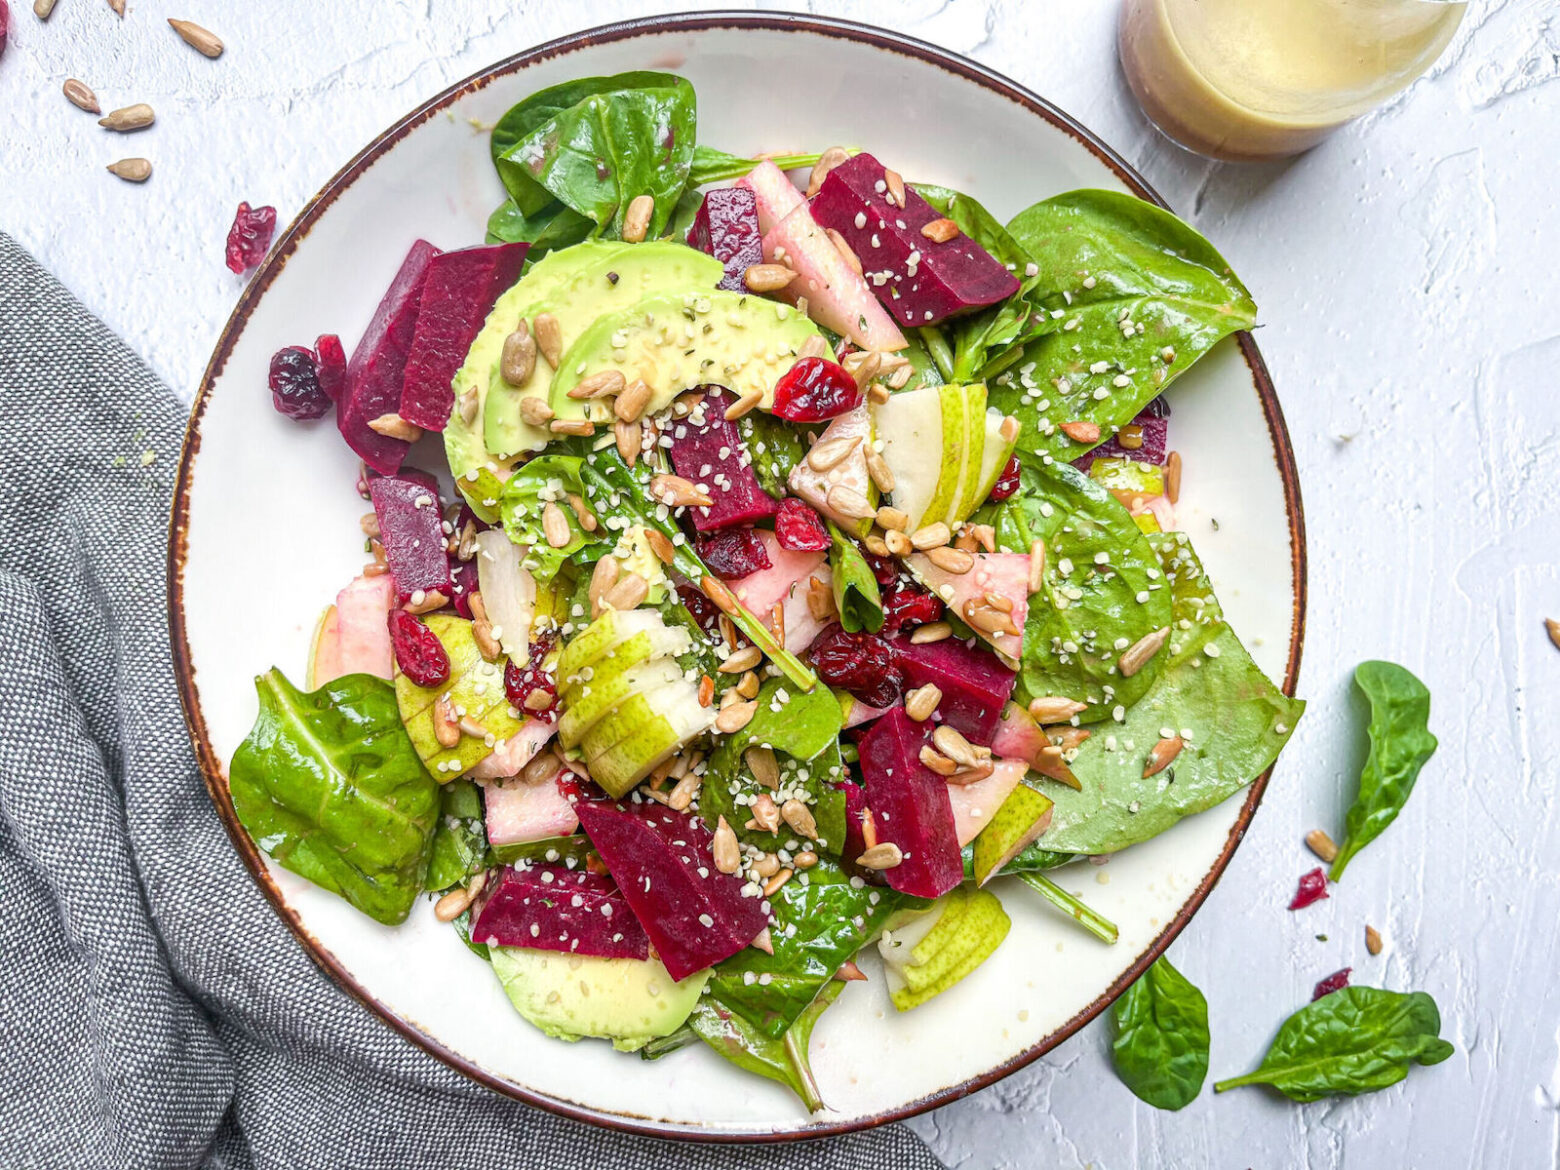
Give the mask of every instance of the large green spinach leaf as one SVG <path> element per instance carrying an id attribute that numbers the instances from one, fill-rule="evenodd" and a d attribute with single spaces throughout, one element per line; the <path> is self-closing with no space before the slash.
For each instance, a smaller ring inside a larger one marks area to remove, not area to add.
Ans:
<path id="1" fill-rule="evenodd" d="M 534 218 L 556 200 L 594 223 L 613 239 L 619 236 L 626 207 L 635 196 L 650 195 L 656 202 L 647 237 L 660 236 L 687 181 L 696 146 L 696 98 L 691 83 L 671 73 L 635 72 L 611 76 L 578 79 L 535 93 L 508 111 L 493 130 L 491 148 L 496 167 L 519 213 Z"/>
<path id="2" fill-rule="evenodd" d="M 990 404 L 1021 420 L 1020 449 L 1071 461 L 1095 444 L 1070 440 L 1058 427 L 1069 421 L 1091 421 L 1106 439 L 1220 339 L 1255 324 L 1256 309 L 1247 291 L 1208 240 L 1170 213 L 1124 193 L 1080 189 L 1048 199 L 1018 214 L 1006 229 L 1037 266 L 1038 274 L 1029 296 L 1050 319 L 1051 330 L 1029 342 L 1020 354 L 1007 354 L 1007 368 L 990 382 Z"/>
<path id="3" fill-rule="evenodd" d="M 1404 1079 L 1413 1063 L 1427 1066 L 1442 1062 L 1454 1053 L 1453 1045 L 1439 1037 L 1441 1018 L 1434 1000 L 1424 992 L 1400 993 L 1357 985 L 1326 995 L 1300 1009 L 1282 1025 L 1260 1067 L 1251 1073 L 1215 1083 L 1216 1093 L 1242 1085 L 1269 1084 L 1294 1100 L 1308 1102 L 1335 1095 L 1356 1095 L 1388 1087 Z"/>
<path id="4" fill-rule="evenodd" d="M 702 996 L 689 1019 L 690 1027 L 714 1050 L 739 1067 L 783 1084 L 795 1092 L 810 1112 L 824 1107 L 809 1061 L 808 1051 L 811 1035 L 819 1017 L 844 989 L 844 983 L 833 982 L 826 985 L 781 1038 L 773 1038 L 755 1028 L 741 1015 L 710 996 Z"/>
<path id="5" fill-rule="evenodd" d="M 441 813 L 433 837 L 425 888 L 430 891 L 441 891 L 463 884 L 486 865 L 488 847 L 481 798 L 474 783 L 467 780 L 456 780 L 443 785 L 441 795 Z"/>
<path id="6" fill-rule="evenodd" d="M 588 548 L 607 548 L 609 535 L 603 527 L 592 533 L 587 533 L 565 497 L 571 493 L 583 497 L 584 489 L 581 470 L 584 461 L 581 457 L 561 454 L 542 456 L 519 466 L 505 483 L 499 502 L 504 530 L 517 545 L 529 546 L 523 564 L 540 585 L 551 582 L 563 564 Z M 553 546 L 546 537 L 544 519 L 548 504 L 554 504 L 567 523 L 570 538 L 562 546 Z"/>
<path id="7" fill-rule="evenodd" d="M 1164 1110 L 1180 1110 L 1198 1096 L 1205 1081 L 1209 1063 L 1210 1035 L 1206 1000 L 1201 992 L 1162 956 L 1112 1005 L 1112 1059 L 1118 1076 L 1137 1097 L 1149 1104 Z"/>
<path id="8" fill-rule="evenodd" d="M 511 198 L 502 204 L 489 216 L 487 227 L 487 243 L 527 243 L 531 245 L 526 255 L 527 263 L 534 263 L 548 252 L 566 247 L 589 238 L 596 226 L 593 222 L 556 200 L 531 215 L 525 215 Z"/>
<path id="9" fill-rule="evenodd" d="M 1132 706 L 1151 686 L 1162 668 L 1158 654 L 1130 677 L 1122 677 L 1118 663 L 1123 652 L 1142 638 L 1170 624 L 1172 602 L 1159 560 L 1128 512 L 1108 491 L 1069 465 L 1023 465 L 1020 490 L 1008 500 L 981 508 L 973 520 L 994 525 L 998 546 L 1006 551 L 1028 553 L 1037 538 L 1045 541 L 1045 565 L 1040 596 L 1029 606 L 1016 699 L 1024 703 L 1041 696 L 1062 696 L 1090 705 L 1079 719 L 1091 722 L 1110 717 L 1117 706 Z"/>
<path id="10" fill-rule="evenodd" d="M 1430 692 L 1418 678 L 1401 666 L 1383 661 L 1367 661 L 1356 667 L 1355 682 L 1370 702 L 1369 754 L 1361 774 L 1359 792 L 1346 817 L 1346 836 L 1328 875 L 1333 882 L 1340 879 L 1349 861 L 1392 823 L 1410 796 L 1421 768 L 1438 747 L 1438 740 L 1428 729 Z"/>
<path id="11" fill-rule="evenodd" d="M 386 925 L 403 922 L 423 888 L 440 802 L 439 787 L 423 765 L 402 724 L 393 686 L 384 680 L 361 674 L 346 675 L 310 693 L 301 692 L 275 668 L 256 679 L 260 710 L 255 725 L 232 758 L 229 786 L 237 815 L 255 843 L 282 866 L 343 897 L 360 910 Z"/>

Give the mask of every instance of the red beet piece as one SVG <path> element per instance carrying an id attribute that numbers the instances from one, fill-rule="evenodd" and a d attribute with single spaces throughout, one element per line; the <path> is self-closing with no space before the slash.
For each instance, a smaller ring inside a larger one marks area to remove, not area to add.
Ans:
<path id="1" fill-rule="evenodd" d="M 1008 461 L 989 494 L 989 499 L 998 502 L 1006 500 L 1015 494 L 1021 483 L 1021 463 L 1015 454 Z M 1084 457 L 1092 460 L 1092 455 Z"/>
<path id="2" fill-rule="evenodd" d="M 735 580 L 772 567 L 764 542 L 752 527 L 736 527 L 698 538 L 696 545 L 697 554 L 713 574 L 727 580 Z"/>
<path id="3" fill-rule="evenodd" d="M 973 743 L 989 746 L 995 736 L 1003 708 L 1011 696 L 1017 677 L 993 653 L 979 645 L 972 648 L 959 638 L 948 638 L 937 642 L 918 645 L 904 639 L 894 643 L 898 663 L 903 673 L 907 691 L 933 682 L 944 695 L 937 708 L 941 721 L 955 728 Z"/>
<path id="4" fill-rule="evenodd" d="M 290 346 L 277 351 L 269 361 L 268 384 L 276 411 L 295 420 L 312 420 L 320 418 L 330 409 L 331 400 L 322 387 L 315 355 L 304 347 Z"/>
<path id="5" fill-rule="evenodd" d="M 556 678 L 541 668 L 543 661 L 551 651 L 556 640 L 555 632 L 546 632 L 530 643 L 527 666 L 521 667 L 512 661 L 506 662 L 504 681 L 507 699 L 515 709 L 545 722 L 556 720 Z M 535 692 L 549 696 L 549 703 L 544 707 L 533 707 L 527 702 Z"/>
<path id="6" fill-rule="evenodd" d="M 782 549 L 789 551 L 828 551 L 832 545 L 831 537 L 820 515 L 802 500 L 792 497 L 788 497 L 781 501 L 774 523 L 774 529 L 777 542 Z"/>
<path id="7" fill-rule="evenodd" d="M 712 832 L 699 819 L 653 802 L 583 802 L 576 807 L 584 829 L 644 927 L 661 960 L 676 981 L 721 961 L 747 946 L 768 923 L 768 914 L 759 898 L 742 895 L 743 879 L 716 870 L 712 853 Z"/>
<path id="8" fill-rule="evenodd" d="M 461 561 L 454 557 L 449 558 L 454 589 L 453 602 L 457 612 L 463 617 L 469 619 L 473 617 L 470 604 L 470 595 L 480 590 L 478 556 L 473 556 L 470 560 Z M 454 524 L 454 532 L 457 536 L 465 531 L 468 524 L 477 532 L 485 531 L 490 526 L 476 516 L 467 503 L 462 502 Z"/>
<path id="9" fill-rule="evenodd" d="M 529 246 L 526 242 L 472 247 L 437 255 L 429 264 L 416 319 L 416 326 L 405 368 L 400 410 L 402 418 L 429 431 L 443 431 L 451 415 L 454 403 L 452 380 L 499 295 L 516 283 Z"/>
<path id="10" fill-rule="evenodd" d="M 521 947 L 600 957 L 644 959 L 648 957 L 648 937 L 613 879 L 560 864 L 533 863 L 516 867 L 503 867 L 489 882 L 471 911 L 471 939 L 474 943 Z"/>
<path id="11" fill-rule="evenodd" d="M 897 662 L 893 647 L 880 636 L 864 632 L 847 632 L 837 622 L 823 630 L 808 648 L 807 657 L 822 680 L 830 686 L 845 690 L 862 703 L 872 707 L 887 707 L 898 702 L 904 692 L 904 674 Z"/>
<path id="12" fill-rule="evenodd" d="M 1327 878 L 1324 870 L 1319 867 L 1306 873 L 1300 878 L 1297 891 L 1288 908 L 1292 911 L 1304 908 L 1330 896 L 1327 892 Z"/>
<path id="13" fill-rule="evenodd" d="M 884 637 L 891 637 L 904 629 L 936 621 L 942 616 L 943 603 L 936 595 L 918 588 L 913 587 L 898 590 L 883 598 L 885 622 L 881 632 Z"/>
<path id="14" fill-rule="evenodd" d="M 763 263 L 762 234 L 759 225 L 756 198 L 752 190 L 740 187 L 714 188 L 705 194 L 686 239 L 689 245 L 723 262 L 726 273 L 716 287 L 738 292 L 748 292 L 743 277 L 749 267 Z"/>
<path id="15" fill-rule="evenodd" d="M 405 605 L 417 593 L 428 594 L 437 591 L 447 599 L 453 599 L 454 587 L 442 524 L 442 511 L 436 489 L 421 479 L 406 475 L 373 477 L 368 486 L 388 564 L 396 583 L 398 602 Z"/>
<path id="16" fill-rule="evenodd" d="M 868 153 L 861 153 L 831 171 L 810 205 L 814 219 L 823 227 L 837 230 L 860 258 L 866 278 L 883 306 L 903 325 L 917 327 L 1002 301 L 1018 290 L 1019 280 L 974 240 L 961 233 L 942 243 L 923 235 L 922 228 L 943 215 L 907 186 L 903 208 L 889 202 L 884 165 Z"/>
<path id="17" fill-rule="evenodd" d="M 274 235 L 276 220 L 275 207 L 252 208 L 247 202 L 240 202 L 226 241 L 225 255 L 227 267 L 236 274 L 242 275 L 259 264 L 269 249 Z"/>
<path id="18" fill-rule="evenodd" d="M 773 413 L 778 417 L 795 422 L 807 423 L 827 420 L 848 412 L 860 405 L 863 393 L 852 375 L 836 362 L 818 356 L 799 359 L 778 381 L 775 387 Z"/>
<path id="19" fill-rule="evenodd" d="M 368 424 L 383 415 L 400 413 L 404 370 L 414 335 L 423 285 L 429 265 L 440 250 L 419 239 L 408 253 L 394 281 L 385 294 L 348 364 L 342 398 L 338 406 L 338 427 L 347 444 L 374 470 L 389 476 L 399 469 L 410 445 L 406 441 L 381 435 Z"/>
<path id="20" fill-rule="evenodd" d="M 725 418 L 725 410 L 736 401 L 727 389 L 711 386 L 702 402 L 702 411 L 672 425 L 670 455 L 677 475 L 707 487 L 713 505 L 689 509 L 695 528 L 702 533 L 740 525 L 751 525 L 774 516 L 779 504 L 761 488 L 751 466 L 751 459 L 734 423 Z"/>
<path id="21" fill-rule="evenodd" d="M 1350 985 L 1351 967 L 1346 967 L 1330 975 L 1317 983 L 1313 991 L 1312 1001 L 1347 987 Z"/>
<path id="22" fill-rule="evenodd" d="M 346 358 L 342 344 L 338 336 L 332 333 L 317 337 L 315 351 L 320 388 L 333 403 L 338 400 L 345 381 Z"/>
<path id="23" fill-rule="evenodd" d="M 402 672 L 414 683 L 423 687 L 437 687 L 448 680 L 451 667 L 447 652 L 437 636 L 418 617 L 400 608 L 389 611 L 388 623 L 395 659 Z"/>
<path id="24" fill-rule="evenodd" d="M 947 782 L 920 762 L 919 751 L 930 740 L 931 726 L 913 721 L 900 706 L 874 721 L 859 742 L 860 765 L 879 842 L 893 842 L 904 854 L 900 865 L 883 871 L 889 886 L 917 897 L 936 898 L 956 886 L 963 879 L 963 866 Z"/>
<path id="25" fill-rule="evenodd" d="M 1130 425 L 1139 428 L 1141 444 L 1134 448 L 1123 447 L 1119 432 L 1074 462 L 1074 466 L 1086 472 L 1096 458 L 1108 457 L 1121 458 L 1162 466 L 1167 459 L 1168 416 L 1159 412 L 1154 404 L 1162 400 L 1156 399 L 1136 415 Z"/>

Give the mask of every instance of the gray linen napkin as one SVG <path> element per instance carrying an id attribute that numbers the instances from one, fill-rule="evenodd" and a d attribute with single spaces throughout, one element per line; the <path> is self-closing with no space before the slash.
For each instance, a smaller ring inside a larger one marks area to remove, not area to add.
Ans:
<path id="1" fill-rule="evenodd" d="M 165 601 L 165 533 L 186 411 L 144 365 L 6 235 L 0 232 L 0 1041 L 0 1166 L 21 1167 L 322 1167 L 687 1168 L 795 1167 L 914 1170 L 941 1166 L 913 1134 L 899 1126 L 825 1142 L 752 1148 L 699 1146 L 624 1137 L 520 1105 L 467 1082 L 392 1032 L 314 967 L 248 878 L 211 808 L 186 738 L 171 668 Z"/>

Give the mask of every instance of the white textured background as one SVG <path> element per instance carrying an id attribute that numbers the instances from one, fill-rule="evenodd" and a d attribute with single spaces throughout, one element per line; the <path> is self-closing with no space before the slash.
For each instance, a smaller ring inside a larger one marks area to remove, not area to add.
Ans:
<path id="1" fill-rule="evenodd" d="M 1560 256 L 1560 6 L 1549 0 L 1476 0 L 1460 35 L 1428 79 L 1295 163 L 1241 169 L 1198 160 L 1157 137 L 1132 104 L 1114 60 L 1115 0 L 830 2 L 812 10 L 885 24 L 981 60 L 1056 102 L 1106 138 L 1223 251 L 1254 291 L 1265 323 L 1258 336 L 1284 401 L 1302 476 L 1310 545 L 1310 612 L 1301 691 L 1313 703 L 1235 863 L 1171 955 L 1208 996 L 1214 1035 L 1211 1080 L 1246 1070 L 1319 977 L 1352 964 L 1359 982 L 1433 993 L 1457 1056 L 1373 1097 L 1297 1106 L 1255 1090 L 1203 1097 L 1179 1115 L 1143 1107 L 1113 1078 L 1100 1023 L 1007 1082 L 912 1123 L 953 1167 L 1560 1167 L 1560 826 L 1553 789 L 1560 775 L 1560 653 L 1545 639 L 1541 618 L 1560 613 L 1560 303 L 1554 271 Z M 222 241 L 238 199 L 275 205 L 284 224 L 356 148 L 421 100 L 496 58 L 580 27 L 658 10 L 653 4 L 600 0 L 333 0 L 329 3 L 132 0 L 123 23 L 99 0 L 62 0 L 47 26 L 13 0 L 11 45 L 0 70 L 0 222 L 187 396 L 242 285 L 222 267 Z M 1364 748 L 1349 673 L 1366 656 L 1400 660 L 1429 682 L 1441 748 L 1400 820 L 1356 861 L 1329 901 L 1295 915 L 1284 909 L 1299 874 L 1315 864 L 1300 842 L 1310 827 L 1338 831 Z M 107 134 L 58 94 L 69 75 L 93 85 L 107 109 L 144 99 L 158 109 L 159 125 L 128 140 Z M 229 53 L 214 63 L 191 52 L 163 24 L 168 15 L 198 20 L 225 37 Z M 158 173 L 144 188 L 121 184 L 101 167 L 129 153 L 152 157 Z M 1372 960 L 1362 947 L 1366 921 L 1383 930 L 1389 950 Z"/>

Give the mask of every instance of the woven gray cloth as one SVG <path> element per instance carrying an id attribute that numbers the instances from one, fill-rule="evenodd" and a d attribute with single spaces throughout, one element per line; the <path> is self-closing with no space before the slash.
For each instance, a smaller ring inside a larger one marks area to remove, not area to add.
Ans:
<path id="1" fill-rule="evenodd" d="M 165 604 L 165 537 L 185 410 L 146 367 L 7 236 L 0 232 L 0 1035 L 0 1168 L 324 1167 L 686 1168 L 798 1167 L 917 1170 L 941 1166 L 912 1132 L 897 1126 L 827 1141 L 764 1147 L 702 1146 L 623 1136 L 532 1109 L 469 1083 L 394 1033 L 316 968 L 254 887 L 211 807 L 185 734 L 172 672 Z"/>

